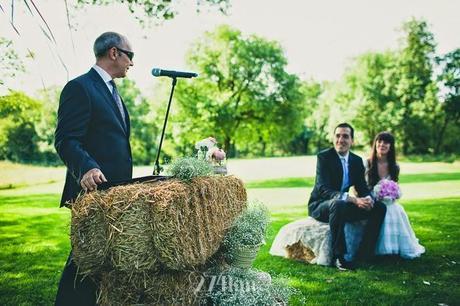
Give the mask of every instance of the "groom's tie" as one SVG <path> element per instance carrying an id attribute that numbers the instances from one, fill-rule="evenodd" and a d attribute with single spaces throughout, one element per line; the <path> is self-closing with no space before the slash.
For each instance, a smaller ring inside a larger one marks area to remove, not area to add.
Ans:
<path id="1" fill-rule="evenodd" d="M 344 192 L 346 188 L 347 188 L 349 184 L 348 169 L 345 157 L 340 157 L 341 162 L 343 170 L 343 177 L 342 181 L 341 192 Z"/>
<path id="2" fill-rule="evenodd" d="M 126 130 L 126 122 L 124 110 L 122 104 L 121 99 L 116 86 L 115 82 L 112 79 L 110 82 L 113 88 L 112 91 L 113 100 L 114 99 L 116 103 L 122 118 L 123 124 Z"/>

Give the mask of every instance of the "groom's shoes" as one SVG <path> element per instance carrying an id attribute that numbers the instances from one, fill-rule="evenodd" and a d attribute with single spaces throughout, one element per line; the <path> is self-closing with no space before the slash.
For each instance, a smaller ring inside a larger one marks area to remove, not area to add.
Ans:
<path id="1" fill-rule="evenodd" d="M 336 258 L 333 263 L 336 268 L 340 271 L 348 271 L 355 270 L 355 266 L 353 262 L 346 261 L 343 257 L 344 256 L 340 256 Z"/>

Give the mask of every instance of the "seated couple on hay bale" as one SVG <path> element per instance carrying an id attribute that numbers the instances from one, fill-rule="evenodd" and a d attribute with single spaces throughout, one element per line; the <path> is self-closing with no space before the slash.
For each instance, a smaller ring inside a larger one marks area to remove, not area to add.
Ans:
<path id="1" fill-rule="evenodd" d="M 270 253 L 274 255 L 305 260 L 311 263 L 334 266 L 340 270 L 354 270 L 356 260 L 373 261 L 376 255 L 398 255 L 408 259 L 418 257 L 426 250 L 419 244 L 411 227 L 406 213 L 401 205 L 395 202 L 401 195 L 398 185 L 399 167 L 396 162 L 394 137 L 388 132 L 379 133 L 374 140 L 371 157 L 364 163 L 360 157 L 350 151 L 354 138 L 354 129 L 349 123 L 341 123 L 334 129 L 334 147 L 320 152 L 317 157 L 316 176 L 315 184 L 308 203 L 309 218 L 296 221 L 285 226 L 281 229 L 274 241 Z M 352 186 L 356 195 L 349 191 Z"/>

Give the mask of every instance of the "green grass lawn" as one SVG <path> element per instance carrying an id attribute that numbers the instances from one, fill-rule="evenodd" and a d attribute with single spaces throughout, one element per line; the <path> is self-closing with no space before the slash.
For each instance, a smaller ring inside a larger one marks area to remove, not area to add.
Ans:
<path id="1" fill-rule="evenodd" d="M 246 186 L 248 188 L 283 188 L 306 187 L 313 187 L 315 182 L 315 177 L 293 177 L 291 178 L 285 178 L 266 180 L 255 181 L 247 183 Z M 444 181 L 460 180 L 460 172 L 456 172 L 452 173 L 429 173 L 407 174 L 401 174 L 399 182 L 400 184 L 421 183 Z"/>
<path id="2" fill-rule="evenodd" d="M 414 228 L 423 245 L 427 248 L 427 253 L 419 259 L 412 261 L 406 261 L 399 259 L 387 259 L 378 264 L 363 266 L 356 272 L 339 272 L 332 268 L 310 265 L 270 256 L 268 252 L 271 243 L 280 227 L 289 222 L 306 216 L 306 206 L 287 206 L 280 210 L 273 212 L 273 221 L 270 227 L 267 244 L 261 251 L 255 263 L 255 267 L 268 272 L 275 276 L 287 278 L 293 286 L 299 289 L 307 304 L 385 304 L 389 305 L 400 304 L 437 305 L 441 303 L 453 305 L 460 301 L 460 292 L 458 288 L 460 281 L 460 242 L 458 238 L 460 234 L 460 198 L 405 201 L 404 204 Z M 70 247 L 69 236 L 69 210 L 57 208 L 59 201 L 59 194 L 41 194 L 24 196 L 0 196 L 0 305 L 49 305 L 53 303 L 58 281 Z M 300 304 L 299 299 L 295 297 L 293 304 Z"/>
<path id="3" fill-rule="evenodd" d="M 283 212 L 273 213 L 273 221 L 269 230 L 268 243 L 261 251 L 255 263 L 256 267 L 277 276 L 289 279 L 292 285 L 301 290 L 307 304 L 336 305 L 352 304 L 391 305 L 437 305 L 441 303 L 452 305 L 458 304 L 460 300 L 460 242 L 458 238 L 460 233 L 460 198 L 406 201 L 404 205 L 418 238 L 426 248 L 426 253 L 419 259 L 408 261 L 398 258 L 384 258 L 378 264 L 370 265 L 362 265 L 356 272 L 339 272 L 332 268 L 310 265 L 269 255 L 268 251 L 276 234 L 283 225 L 306 216 L 306 208 L 302 206 L 285 209 Z"/>
<path id="4" fill-rule="evenodd" d="M 0 305 L 49 305 L 53 303 L 58 281 L 68 254 L 70 245 L 68 233 L 69 229 L 70 213 L 65 209 L 58 209 L 59 195 L 36 195 L 30 196 L 0 197 Z"/>

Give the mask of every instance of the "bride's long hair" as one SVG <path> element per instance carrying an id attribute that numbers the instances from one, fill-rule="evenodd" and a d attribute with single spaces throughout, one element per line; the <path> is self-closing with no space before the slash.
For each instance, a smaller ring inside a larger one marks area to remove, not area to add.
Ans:
<path id="1" fill-rule="evenodd" d="M 378 174 L 377 156 L 377 152 L 376 150 L 377 146 L 377 142 L 381 140 L 386 143 L 390 143 L 390 148 L 387 157 L 389 172 L 390 176 L 393 181 L 398 182 L 399 178 L 399 167 L 396 162 L 395 139 L 391 133 L 387 132 L 379 132 L 375 137 L 373 142 L 372 151 L 370 156 L 368 160 L 368 170 L 366 174 L 369 186 L 375 186 L 379 182 L 380 178 Z"/>

